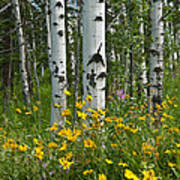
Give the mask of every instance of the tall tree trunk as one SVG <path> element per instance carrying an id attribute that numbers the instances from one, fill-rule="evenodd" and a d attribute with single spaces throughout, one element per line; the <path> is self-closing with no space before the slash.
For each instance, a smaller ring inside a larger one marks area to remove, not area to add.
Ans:
<path id="1" fill-rule="evenodd" d="M 37 71 L 37 65 L 36 50 L 36 42 L 35 35 L 34 30 L 35 32 L 34 25 L 35 24 L 31 23 L 32 37 L 32 48 L 33 52 L 32 50 L 33 60 L 33 70 L 35 75 L 36 83 L 37 88 L 36 86 L 36 92 L 38 99 L 38 101 L 42 100 L 40 98 L 40 90 L 39 79 Z M 30 14 L 32 22 L 34 22 L 33 13 L 32 15 L 32 11 L 30 8 Z"/>
<path id="2" fill-rule="evenodd" d="M 45 0 L 45 6 L 46 18 L 46 22 L 47 36 L 47 48 L 48 58 L 48 62 L 50 70 L 51 70 L 51 62 L 50 64 L 51 60 L 51 49 L 52 51 L 51 42 L 51 36 L 50 21 L 50 16 L 51 12 L 49 8 L 49 0 Z"/>
<path id="3" fill-rule="evenodd" d="M 153 107 L 154 112 L 156 109 L 156 105 L 158 104 L 160 105 L 162 101 L 163 80 L 163 46 L 164 38 L 163 19 L 162 21 L 163 13 L 163 1 L 161 0 L 155 0 L 157 1 L 151 0 L 151 16 L 152 36 L 152 41 L 150 49 L 150 102 L 150 111 Z"/>
<path id="4" fill-rule="evenodd" d="M 80 55 L 81 47 L 81 17 L 82 5 L 82 1 L 80 0 L 78 0 L 78 7 L 77 24 L 77 45 L 76 54 L 75 71 L 75 78 L 74 95 L 74 102 L 76 103 L 78 100 L 78 93 L 79 87 L 80 71 L 80 65 L 81 53 Z M 77 119 L 77 115 L 76 111 L 77 109 L 74 103 L 74 117 L 75 121 Z"/>
<path id="5" fill-rule="evenodd" d="M 144 45 L 145 47 L 144 42 L 145 44 L 144 39 L 145 34 L 144 31 L 144 20 L 142 16 L 141 20 L 140 29 L 140 35 L 142 36 L 142 40 L 141 49 L 142 47 L 141 55 L 142 59 L 141 68 L 141 74 L 140 81 L 141 79 L 141 84 L 140 93 L 142 90 L 147 98 L 147 86 L 146 88 L 147 82 L 147 72 L 146 68 L 145 53 L 145 49 Z M 142 15 L 143 11 L 143 5 L 141 5 L 141 9 L 140 10 Z"/>
<path id="6" fill-rule="evenodd" d="M 89 93 L 93 98 L 93 102 L 92 100 L 91 106 L 92 108 L 103 109 L 105 108 L 105 101 L 106 79 L 106 72 L 107 66 L 105 54 L 105 1 L 99 0 L 84 0 L 83 3 L 83 35 L 84 33 L 83 40 L 83 81 L 84 99 Z"/>
<path id="7" fill-rule="evenodd" d="M 16 24 L 18 28 L 18 35 L 19 49 L 21 64 L 21 71 L 22 79 L 23 89 L 23 93 L 25 98 L 25 102 L 28 104 L 30 104 L 30 97 L 29 92 L 28 77 L 26 67 L 26 63 L 25 48 L 25 44 L 23 32 L 21 18 L 19 2 L 18 0 L 12 0 L 12 2 L 14 5 L 14 9 L 16 21 Z"/>
<path id="8" fill-rule="evenodd" d="M 63 126 L 65 118 L 60 115 L 60 112 L 65 109 L 66 109 L 66 95 L 63 90 L 66 90 L 67 83 L 66 70 L 66 45 L 65 24 L 65 0 L 51 0 L 51 36 L 52 52 L 52 56 L 50 64 L 51 70 L 52 93 L 52 97 L 51 118 L 51 123 L 57 122 L 60 126 Z M 57 104 L 61 106 L 61 109 L 54 106 L 54 104 Z"/>

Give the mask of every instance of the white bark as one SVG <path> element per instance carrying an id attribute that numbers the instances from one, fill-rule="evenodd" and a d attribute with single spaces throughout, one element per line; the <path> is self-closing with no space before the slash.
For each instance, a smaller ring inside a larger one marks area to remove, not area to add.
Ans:
<path id="1" fill-rule="evenodd" d="M 20 69 L 21 67 L 21 72 L 23 88 L 23 95 L 24 93 L 26 103 L 30 104 L 30 97 L 29 92 L 28 79 L 26 67 L 26 62 L 25 49 L 25 45 L 23 32 L 21 18 L 19 2 L 18 0 L 12 0 L 12 2 L 14 5 L 14 9 L 16 21 L 16 24 L 18 28 L 18 37 L 20 56 L 21 65 Z"/>
<path id="2" fill-rule="evenodd" d="M 65 25 L 65 1 L 63 0 L 51 0 L 51 36 L 52 52 L 52 56 L 50 64 L 51 70 L 52 91 L 52 97 L 51 118 L 51 123 L 57 122 L 61 127 L 64 123 L 64 118 L 60 116 L 60 111 L 66 109 L 66 95 L 64 94 L 64 90 L 66 90 L 67 83 L 66 70 L 66 46 Z M 61 105 L 61 110 L 58 108 L 54 107 L 54 104 L 58 104 Z"/>
<path id="3" fill-rule="evenodd" d="M 148 81 L 147 80 L 147 74 L 146 65 L 146 61 L 144 55 L 145 50 L 144 47 L 144 38 L 142 38 L 142 52 L 141 50 L 142 54 L 142 57 L 141 70 L 142 71 L 141 78 L 142 83 L 145 95 L 146 97 L 147 95 L 147 88 L 146 86 Z M 144 23 L 143 18 L 141 18 L 140 31 L 141 36 L 144 37 Z M 143 8 L 141 5 L 141 9 L 140 10 L 142 14 L 143 12 Z"/>
<path id="4" fill-rule="evenodd" d="M 154 111 L 156 108 L 156 104 L 161 104 L 162 100 L 163 79 L 163 50 L 164 34 L 163 23 L 162 19 L 163 13 L 163 1 L 161 0 L 156 0 L 158 1 L 151 0 L 151 16 L 152 36 L 152 41 L 150 49 L 150 85 L 151 83 L 150 90 L 150 100 L 152 100 L 152 104 L 150 101 L 150 108 L 153 107 Z"/>
<path id="5" fill-rule="evenodd" d="M 105 1 L 95 0 L 84 0 L 83 3 L 83 81 L 84 99 L 89 93 L 93 98 L 93 100 L 91 104 L 91 107 L 97 109 L 104 109 L 105 107 L 105 99 L 106 77 L 106 69 L 107 67 L 105 53 Z"/>
<path id="6" fill-rule="evenodd" d="M 36 44 L 35 35 L 34 30 L 35 32 L 34 25 L 35 24 L 31 23 L 32 37 L 32 44 L 33 54 L 32 52 L 33 58 L 33 68 L 35 76 L 36 82 L 37 88 L 36 86 L 36 91 L 38 99 L 38 101 L 41 101 L 40 94 L 40 90 L 39 90 L 40 88 L 39 79 L 37 71 L 37 63 L 36 52 L 35 54 L 36 50 Z M 33 15 L 31 9 L 30 10 L 30 14 L 32 22 L 34 21 Z"/>
<path id="7" fill-rule="evenodd" d="M 3 6 L 0 10 L 0 14 L 7 10 L 11 5 L 11 3 L 6 4 L 4 7 Z"/>
<path id="8" fill-rule="evenodd" d="M 45 3 L 45 7 L 46 17 L 46 21 L 47 35 L 47 48 L 48 58 L 48 62 L 50 70 L 51 70 L 50 62 L 51 60 L 51 53 L 52 55 L 51 51 L 52 47 L 51 46 L 51 36 L 50 21 L 50 12 L 51 14 L 49 7 L 49 0 L 46 0 Z"/>

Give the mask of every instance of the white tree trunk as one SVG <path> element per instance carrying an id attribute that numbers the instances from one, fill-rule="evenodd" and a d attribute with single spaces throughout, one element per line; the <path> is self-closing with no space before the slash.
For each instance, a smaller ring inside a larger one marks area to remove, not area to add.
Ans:
<path id="1" fill-rule="evenodd" d="M 141 78 L 142 83 L 145 95 L 146 97 L 147 95 L 147 88 L 146 86 L 148 81 L 147 78 L 146 62 L 144 55 L 145 50 L 144 47 L 144 38 L 142 38 L 142 52 L 141 50 L 142 54 L 142 57 L 141 70 L 142 71 Z M 140 31 L 141 36 L 144 37 L 144 20 L 145 19 L 141 18 Z M 141 5 L 141 9 L 140 10 L 142 14 L 143 12 L 143 8 Z"/>
<path id="2" fill-rule="evenodd" d="M 66 96 L 64 92 L 64 90 L 66 90 L 67 83 L 66 70 L 66 45 L 65 24 L 65 1 L 63 0 L 51 0 L 51 36 L 52 52 L 52 56 L 50 64 L 51 70 L 52 91 L 52 97 L 51 118 L 51 123 L 57 122 L 60 126 L 63 126 L 64 122 L 64 118 L 60 115 L 60 112 L 65 109 L 66 109 Z M 58 108 L 54 107 L 54 104 L 59 104 L 62 108 Z"/>
<path id="3" fill-rule="evenodd" d="M 29 92 L 28 79 L 26 67 L 26 63 L 25 48 L 25 44 L 23 32 L 21 18 L 19 2 L 18 0 L 12 0 L 12 2 L 14 5 L 14 9 L 16 21 L 16 24 L 18 28 L 18 37 L 19 47 L 20 47 L 19 49 L 21 65 L 20 69 L 21 69 L 22 80 L 23 88 L 23 93 L 25 97 L 25 100 L 27 104 L 30 104 L 30 97 Z"/>
<path id="4" fill-rule="evenodd" d="M 151 16 L 152 36 L 152 41 L 150 49 L 150 95 L 150 101 L 151 99 L 150 106 L 150 111 L 152 107 L 155 111 L 156 109 L 156 104 L 161 104 L 162 100 L 163 79 L 163 50 L 164 34 L 163 23 L 162 19 L 163 13 L 163 1 L 161 0 L 156 0 L 158 1 L 151 0 Z"/>
<path id="5" fill-rule="evenodd" d="M 45 3 L 45 7 L 46 17 L 46 21 L 47 35 L 47 48 L 48 58 L 48 62 L 50 70 L 51 70 L 51 63 L 50 65 L 51 59 L 51 48 L 52 50 L 51 43 L 51 36 L 50 21 L 50 14 L 51 12 L 49 8 L 49 0 L 46 0 Z"/>
<path id="6" fill-rule="evenodd" d="M 93 100 L 91 104 L 92 106 L 91 107 L 96 109 L 104 109 L 105 107 L 105 100 L 106 78 L 106 70 L 107 66 L 105 54 L 105 1 L 99 0 L 84 0 L 83 3 L 83 81 L 84 99 L 89 93 L 93 98 Z"/>

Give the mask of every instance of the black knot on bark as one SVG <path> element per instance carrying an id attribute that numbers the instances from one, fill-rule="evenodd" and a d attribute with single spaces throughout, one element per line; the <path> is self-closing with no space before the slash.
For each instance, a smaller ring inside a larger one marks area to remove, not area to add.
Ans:
<path id="1" fill-rule="evenodd" d="M 58 1 L 55 6 L 61 8 L 59 7 L 63 8 L 63 6 L 61 2 L 59 1 Z"/>
<path id="2" fill-rule="evenodd" d="M 63 31 L 61 29 L 59 32 L 58 30 L 58 34 L 61 38 L 63 35 Z"/>
<path id="3" fill-rule="evenodd" d="M 95 16 L 97 17 L 93 20 L 96 21 L 103 21 L 103 18 L 100 16 Z"/>

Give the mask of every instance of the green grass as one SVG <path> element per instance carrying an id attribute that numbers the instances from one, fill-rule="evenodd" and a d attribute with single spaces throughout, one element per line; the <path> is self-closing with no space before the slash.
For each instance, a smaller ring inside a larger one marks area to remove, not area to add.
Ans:
<path id="1" fill-rule="evenodd" d="M 8 111 L 1 115 L 0 146 L 0 175 L 1 179 L 41 179 L 45 177 L 48 179 L 98 179 L 100 174 L 104 174 L 109 179 L 116 180 L 129 178 L 134 179 L 142 179 L 147 176 L 143 174 L 151 172 L 152 176 L 165 180 L 176 179 L 180 179 L 180 126 L 179 122 L 180 116 L 180 74 L 177 73 L 175 79 L 168 75 L 165 77 L 164 90 L 164 106 L 160 112 L 163 116 L 163 122 L 159 125 L 157 119 L 158 115 L 148 115 L 146 103 L 137 101 L 133 103 L 126 97 L 125 101 L 119 102 L 115 94 L 111 94 L 111 99 L 108 100 L 107 114 L 108 118 L 103 123 L 99 120 L 103 112 L 99 111 L 87 116 L 87 121 L 91 119 L 90 129 L 86 128 L 80 117 L 75 129 L 81 130 L 82 133 L 72 132 L 72 116 L 68 116 L 64 129 L 65 135 L 58 135 L 58 131 L 50 131 L 50 114 L 51 92 L 49 81 L 47 82 L 48 76 L 41 81 L 41 103 L 39 106 L 35 97 L 30 108 L 25 107 L 21 93 L 18 89 L 21 89 L 19 84 L 15 87 L 16 94 L 10 102 Z M 19 148 L 20 145 L 27 145 L 27 149 L 23 152 Z M 64 163 L 65 161 L 74 163 L 66 169 Z M 57 147 L 52 148 L 48 144 L 52 142 L 56 143 Z M 84 175 L 83 171 L 92 169 L 89 174 Z M 63 151 L 58 149 L 63 148 L 63 144 L 68 145 Z M 68 152 L 72 152 L 72 157 L 67 158 Z M 127 169 L 134 173 L 134 175 L 127 174 Z M 39 107 L 37 111 L 33 111 L 33 106 Z M 23 112 L 21 113 L 16 112 L 17 107 Z M 26 112 L 33 112 L 27 116 Z M 13 142 L 9 142 L 9 138 L 13 139 Z M 98 117 L 93 119 L 95 113 Z M 89 145 L 85 142 L 89 139 Z M 118 164 L 121 162 L 126 164 Z"/>

